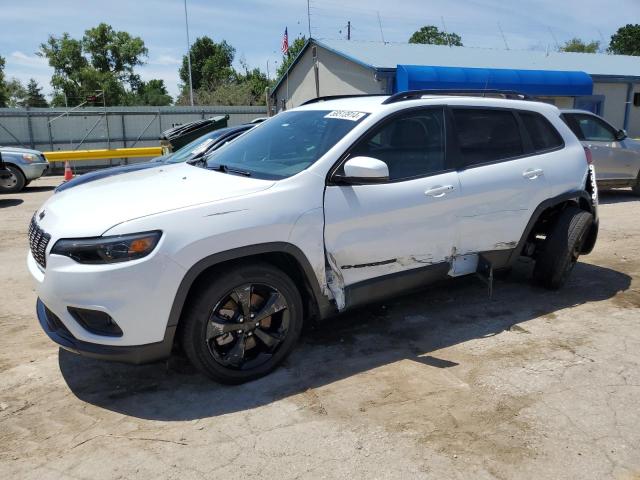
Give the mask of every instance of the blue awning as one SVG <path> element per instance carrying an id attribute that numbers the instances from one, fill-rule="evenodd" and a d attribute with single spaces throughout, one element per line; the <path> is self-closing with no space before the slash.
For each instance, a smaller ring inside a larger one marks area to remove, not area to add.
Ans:
<path id="1" fill-rule="evenodd" d="M 579 71 L 553 71 L 455 67 L 426 66 L 409 65 L 397 65 L 396 73 L 395 92 L 420 89 L 490 89 L 511 90 L 532 95 L 557 96 L 569 96 L 592 95 L 593 83 L 591 78 L 587 73 Z"/>

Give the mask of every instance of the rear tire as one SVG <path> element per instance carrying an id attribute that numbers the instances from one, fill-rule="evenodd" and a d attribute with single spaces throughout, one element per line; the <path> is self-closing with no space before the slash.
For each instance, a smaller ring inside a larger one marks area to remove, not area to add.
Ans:
<path id="1" fill-rule="evenodd" d="M 534 281 L 548 289 L 558 289 L 563 286 L 576 263 L 593 221 L 592 214 L 577 207 L 571 206 L 562 211 L 545 239 L 537 256 L 533 273 Z"/>
<path id="2" fill-rule="evenodd" d="M 632 187 L 632 193 L 637 196 L 640 196 L 640 172 L 635 183 Z"/>
<path id="3" fill-rule="evenodd" d="M 19 192 L 24 188 L 26 181 L 24 174 L 20 170 L 20 169 L 12 165 L 6 165 L 7 169 L 13 174 L 7 179 L 0 179 L 0 192 L 5 193 L 15 193 Z"/>
<path id="4" fill-rule="evenodd" d="M 280 270 L 268 264 L 257 264 L 233 266 L 228 271 L 218 270 L 203 281 L 190 296 L 190 303 L 182 320 L 181 342 L 186 355 L 196 368 L 214 380 L 225 384 L 239 384 L 262 377 L 276 368 L 294 348 L 303 326 L 303 307 L 300 294 L 290 277 Z"/>

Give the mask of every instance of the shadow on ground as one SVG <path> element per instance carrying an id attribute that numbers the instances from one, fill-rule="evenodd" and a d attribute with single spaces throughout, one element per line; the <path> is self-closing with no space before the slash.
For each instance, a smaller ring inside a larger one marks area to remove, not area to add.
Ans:
<path id="1" fill-rule="evenodd" d="M 174 357 L 167 363 L 135 367 L 83 358 L 63 350 L 59 354 L 59 367 L 69 387 L 78 398 L 103 408 L 140 418 L 170 421 L 211 417 L 256 407 L 401 360 L 409 359 L 422 363 L 425 369 L 450 367 L 458 364 L 429 354 L 436 350 L 475 339 L 481 339 L 510 329 L 523 331 L 516 324 L 555 312 L 571 306 L 608 299 L 630 287 L 631 279 L 628 275 L 611 269 L 584 263 L 576 265 L 570 280 L 562 291 L 550 292 L 530 285 L 530 264 L 518 264 L 507 280 L 496 282 L 493 300 L 488 298 L 485 286 L 473 277 L 459 278 L 448 283 L 377 306 L 360 310 L 326 321 L 305 334 L 299 346 L 280 368 L 265 378 L 241 386 L 231 387 L 216 384 L 193 370 L 184 359 Z"/>
<path id="2" fill-rule="evenodd" d="M 44 185 L 40 186 L 28 186 L 22 191 L 26 193 L 30 193 L 43 192 L 50 191 L 56 188 L 56 186 L 47 186 Z"/>
<path id="3" fill-rule="evenodd" d="M 6 208 L 16 206 L 21 204 L 25 201 L 21 199 L 11 198 L 5 199 L 0 197 L 0 208 Z"/>
<path id="4" fill-rule="evenodd" d="M 640 202 L 640 196 L 635 195 L 630 189 L 614 189 L 610 190 L 603 190 L 599 191 L 599 204 L 608 204 L 630 202 Z"/>

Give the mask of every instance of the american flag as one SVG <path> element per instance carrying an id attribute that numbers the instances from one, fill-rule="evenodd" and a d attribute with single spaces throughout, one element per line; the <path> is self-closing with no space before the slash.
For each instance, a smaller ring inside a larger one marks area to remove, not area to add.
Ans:
<path id="1" fill-rule="evenodd" d="M 287 28 L 285 28 L 284 35 L 282 41 L 281 50 L 284 55 L 288 54 L 289 45 L 288 40 L 288 35 Z"/>

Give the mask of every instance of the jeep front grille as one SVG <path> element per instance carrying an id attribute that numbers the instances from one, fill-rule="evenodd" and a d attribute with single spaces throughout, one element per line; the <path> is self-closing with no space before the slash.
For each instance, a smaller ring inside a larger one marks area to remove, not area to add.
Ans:
<path id="1" fill-rule="evenodd" d="M 38 264 L 45 269 L 46 266 L 46 259 L 45 252 L 51 237 L 50 235 L 46 233 L 38 226 L 34 215 L 30 223 L 28 235 L 31 253 Z"/>

